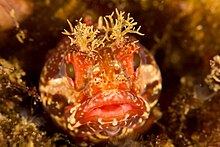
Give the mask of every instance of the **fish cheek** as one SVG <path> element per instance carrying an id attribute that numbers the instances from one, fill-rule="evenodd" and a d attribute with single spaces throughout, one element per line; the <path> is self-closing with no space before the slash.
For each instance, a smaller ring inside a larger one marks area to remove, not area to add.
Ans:
<path id="1" fill-rule="evenodd" d="M 151 106 L 152 106 L 156 103 L 161 91 L 162 87 L 162 83 L 160 70 L 153 57 L 150 52 L 146 50 L 143 46 L 139 44 L 140 48 L 139 49 L 140 65 L 139 66 L 136 70 L 135 72 L 136 76 L 135 82 L 135 86 L 138 91 L 139 95 L 145 99 L 150 102 Z M 138 60 L 138 58 L 135 59 Z"/>
<path id="2" fill-rule="evenodd" d="M 155 104 L 158 98 L 162 88 L 161 81 L 161 75 L 159 69 L 156 65 L 148 64 L 143 64 L 145 65 L 141 65 L 138 70 L 139 73 L 138 74 L 135 83 L 136 86 L 139 90 L 139 95 L 148 100 L 150 103 Z"/>

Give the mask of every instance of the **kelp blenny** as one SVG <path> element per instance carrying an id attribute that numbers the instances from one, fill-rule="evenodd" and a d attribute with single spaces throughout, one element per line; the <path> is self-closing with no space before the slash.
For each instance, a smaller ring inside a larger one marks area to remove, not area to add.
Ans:
<path id="1" fill-rule="evenodd" d="M 124 13 L 117 10 L 111 14 L 99 19 L 97 25 L 88 25 L 80 20 L 74 28 L 68 20 L 70 27 L 70 31 L 64 30 L 64 37 L 58 44 L 55 49 L 51 51 L 48 59 L 42 71 L 40 81 L 40 90 L 42 102 L 45 109 L 52 118 L 54 122 L 70 135 L 72 139 L 82 143 L 89 142 L 94 143 L 123 138 L 130 135 L 134 132 L 138 133 L 138 130 L 145 130 L 144 125 L 147 123 L 152 107 L 156 104 L 162 88 L 161 81 L 161 73 L 153 57 L 146 48 L 143 47 L 135 38 L 127 35 L 133 33 L 143 35 L 139 32 L 140 28 L 136 29 L 133 27 L 137 24 L 129 14 L 125 18 Z"/>

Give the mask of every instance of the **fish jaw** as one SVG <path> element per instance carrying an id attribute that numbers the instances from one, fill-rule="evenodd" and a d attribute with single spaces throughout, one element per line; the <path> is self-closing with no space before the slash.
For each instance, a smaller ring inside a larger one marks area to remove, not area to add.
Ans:
<path id="1" fill-rule="evenodd" d="M 120 138 L 126 136 L 132 131 L 139 128 L 144 125 L 149 116 L 150 110 L 150 106 L 147 101 L 129 91 L 117 90 L 107 90 L 109 91 L 104 91 L 78 105 L 79 106 L 70 107 L 66 111 L 67 129 L 71 131 L 74 136 L 86 138 L 90 140 L 94 141 L 94 138 L 99 138 L 100 134 L 104 139 L 110 139 L 115 137 Z M 81 131 L 75 131 L 79 129 Z"/>

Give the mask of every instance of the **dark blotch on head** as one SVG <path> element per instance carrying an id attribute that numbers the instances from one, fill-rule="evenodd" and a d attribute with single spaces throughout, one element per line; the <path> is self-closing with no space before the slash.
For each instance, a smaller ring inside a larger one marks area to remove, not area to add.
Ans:
<path id="1" fill-rule="evenodd" d="M 61 116 L 63 115 L 65 106 L 69 105 L 68 104 L 66 97 L 64 95 L 56 94 L 54 95 L 49 95 L 47 96 L 51 98 L 49 99 L 53 99 L 52 100 L 50 104 L 46 103 L 47 105 L 46 104 L 46 109 L 49 113 L 54 115 Z"/>

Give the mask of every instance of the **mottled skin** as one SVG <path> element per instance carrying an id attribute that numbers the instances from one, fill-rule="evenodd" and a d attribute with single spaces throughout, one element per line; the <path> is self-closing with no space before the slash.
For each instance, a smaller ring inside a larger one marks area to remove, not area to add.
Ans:
<path id="1" fill-rule="evenodd" d="M 135 132 L 139 130 L 146 130 L 145 124 L 147 123 L 151 109 L 157 102 L 161 89 L 161 78 L 160 71 L 153 57 L 141 44 L 136 42 L 134 38 L 127 36 L 121 41 L 114 41 L 106 42 L 94 52 L 89 52 L 81 51 L 79 46 L 75 45 L 70 45 L 70 40 L 65 36 L 58 44 L 55 49 L 51 51 L 48 59 L 42 71 L 40 82 L 40 90 L 44 108 L 50 115 L 56 124 L 68 133 L 72 139 L 85 145 L 85 142 L 99 143 L 105 141 L 123 138 Z M 69 67 L 70 71 L 74 75 L 69 75 Z M 103 32 L 98 35 L 103 36 Z"/>

